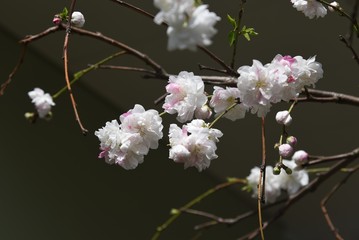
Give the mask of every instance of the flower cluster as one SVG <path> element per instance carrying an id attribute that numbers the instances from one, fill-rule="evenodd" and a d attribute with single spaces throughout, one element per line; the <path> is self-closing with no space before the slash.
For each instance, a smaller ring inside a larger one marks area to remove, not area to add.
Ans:
<path id="1" fill-rule="evenodd" d="M 32 99 L 32 103 L 34 104 L 37 111 L 38 116 L 43 119 L 48 117 L 49 114 L 51 114 L 51 110 L 52 106 L 55 106 L 55 104 L 50 94 L 44 92 L 42 89 L 38 88 L 34 88 L 34 90 L 29 92 L 28 91 L 28 96 Z"/>
<path id="2" fill-rule="evenodd" d="M 99 154 L 99 158 L 105 158 L 105 161 L 110 164 L 117 164 L 121 166 L 125 169 L 133 169 L 137 167 L 137 165 L 143 162 L 144 155 L 148 154 L 149 149 L 158 149 L 158 142 L 163 136 L 162 131 L 163 127 L 161 118 L 156 110 L 145 110 L 142 106 L 137 104 L 134 108 L 125 113 L 120 116 L 120 125 L 116 119 L 106 123 L 106 126 L 95 132 L 95 135 L 100 139 L 100 149 L 103 151 Z"/>
<path id="3" fill-rule="evenodd" d="M 252 66 L 243 66 L 238 69 L 239 76 L 237 86 L 239 90 L 239 97 L 241 102 L 246 106 L 250 108 L 252 113 L 257 113 L 258 116 L 265 116 L 270 109 L 272 103 L 276 103 L 282 101 L 288 101 L 297 96 L 297 94 L 301 92 L 303 87 L 313 85 L 321 78 L 323 77 L 323 72 L 321 64 L 315 61 L 315 56 L 306 60 L 299 56 L 294 57 L 288 56 L 277 55 L 272 61 L 271 63 L 264 65 L 260 62 L 254 59 Z"/>
<path id="4" fill-rule="evenodd" d="M 306 186 L 309 182 L 309 178 L 308 173 L 304 170 L 295 170 L 297 165 L 294 161 L 283 160 L 283 164 L 290 169 L 295 169 L 291 174 L 287 174 L 285 171 L 281 171 L 279 175 L 273 174 L 273 166 L 266 166 L 265 193 L 265 200 L 270 203 L 274 203 L 281 194 L 282 190 L 286 191 L 290 195 L 296 194 L 301 187 Z M 257 198 L 258 194 L 258 190 L 257 188 L 259 180 L 260 174 L 260 167 L 255 167 L 251 169 L 251 173 L 247 178 L 247 183 L 249 188 L 252 189 L 254 198 Z"/>
<path id="5" fill-rule="evenodd" d="M 191 122 L 181 128 L 180 128 L 175 124 L 170 124 L 169 136 L 169 140 L 171 148 L 170 151 L 169 158 L 179 163 L 184 163 L 184 168 L 192 167 L 196 167 L 200 172 L 204 169 L 209 167 L 211 160 L 212 160 L 218 157 L 215 152 L 217 148 L 216 143 L 223 134 L 220 130 L 216 129 L 210 128 L 208 126 L 204 121 L 199 119 L 196 119 Z"/>
<path id="6" fill-rule="evenodd" d="M 305 16 L 311 19 L 315 18 L 323 17 L 327 14 L 327 10 L 323 4 L 316 0 L 291 0 L 291 4 L 292 3 L 294 8 L 295 8 L 299 11 L 303 12 Z M 333 12 L 334 10 L 335 12 L 334 8 L 340 8 L 338 3 L 334 1 L 335 2 L 330 3 L 328 7 L 329 10 Z"/>
<path id="7" fill-rule="evenodd" d="M 211 38 L 215 35 L 217 31 L 213 26 L 221 19 L 216 14 L 208 10 L 208 5 L 201 5 L 197 6 L 195 0 L 154 0 L 154 4 L 160 11 L 155 17 L 154 21 L 158 24 L 165 22 L 168 24 L 167 34 L 169 38 L 168 43 L 168 50 L 180 49 L 181 50 L 185 49 L 196 50 L 198 45 L 205 46 L 212 44 Z"/>
<path id="8" fill-rule="evenodd" d="M 204 93 L 204 84 L 202 80 L 199 76 L 195 76 L 192 72 L 181 71 L 178 76 L 170 76 L 169 79 L 168 85 L 166 86 L 166 90 L 169 95 L 167 95 L 163 107 L 166 112 L 172 114 L 178 113 L 177 120 L 182 123 L 192 120 L 194 116 L 197 118 L 209 117 L 211 114 L 210 109 L 204 107 L 207 102 L 207 97 Z M 202 114 L 207 110 L 209 114 Z"/>

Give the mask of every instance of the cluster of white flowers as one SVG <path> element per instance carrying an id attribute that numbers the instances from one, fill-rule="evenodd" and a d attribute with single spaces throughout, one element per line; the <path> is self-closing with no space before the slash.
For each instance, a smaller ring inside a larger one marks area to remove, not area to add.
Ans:
<path id="1" fill-rule="evenodd" d="M 51 112 L 51 111 L 52 106 L 55 106 L 55 104 L 50 94 L 44 92 L 42 89 L 38 88 L 34 88 L 34 90 L 29 92 L 28 91 L 28 96 L 32 99 L 32 103 L 34 104 L 37 111 L 38 116 L 41 118 L 46 118 Z"/>
<path id="2" fill-rule="evenodd" d="M 239 90 L 239 97 L 241 102 L 246 106 L 250 108 L 252 113 L 257 113 L 258 116 L 265 116 L 270 109 L 272 103 L 276 103 L 282 101 L 288 101 L 294 98 L 301 92 L 303 87 L 313 85 L 323 76 L 323 72 L 321 64 L 315 61 L 315 56 L 306 60 L 299 56 L 294 57 L 278 55 L 270 63 L 265 65 L 255 59 L 252 66 L 243 66 L 238 69 L 239 76 L 237 86 Z"/>
<path id="3" fill-rule="evenodd" d="M 200 172 L 204 169 L 209 167 L 211 160 L 212 160 L 218 157 L 215 152 L 217 148 L 216 144 L 219 140 L 219 138 L 223 135 L 221 131 L 217 129 L 209 128 L 207 124 L 202 120 L 196 119 L 183 126 L 182 129 L 175 124 L 170 124 L 169 135 L 169 140 L 171 148 L 170 151 L 169 158 L 179 163 L 184 163 L 184 168 L 192 167 L 196 167 Z"/>
<path id="4" fill-rule="evenodd" d="M 125 169 L 133 169 L 137 167 L 137 165 L 143 162 L 144 155 L 148 154 L 149 149 L 158 149 L 158 141 L 163 137 L 162 128 L 163 130 L 162 120 L 157 111 L 152 109 L 147 111 L 140 105 L 136 104 L 134 108 L 125 113 L 120 116 L 120 125 L 116 119 L 106 123 L 106 126 L 95 132 L 95 135 L 100 139 L 100 148 L 102 151 L 99 155 L 100 158 L 105 158 L 105 161 L 110 164 L 117 164 L 121 166 Z"/>
<path id="5" fill-rule="evenodd" d="M 316 0 L 291 0 L 291 4 L 292 3 L 294 8 L 295 8 L 299 11 L 303 12 L 305 16 L 311 19 L 315 18 L 323 17 L 327 14 L 327 10 L 324 5 Z M 333 12 L 334 8 L 332 7 L 339 8 L 339 4 L 335 1 L 331 3 L 329 7 L 328 5 L 328 9 Z"/>
<path id="6" fill-rule="evenodd" d="M 280 195 L 282 190 L 286 191 L 290 195 L 296 194 L 301 187 L 306 186 L 309 182 L 309 177 L 307 172 L 303 169 L 299 170 L 295 170 L 297 165 L 294 161 L 283 160 L 283 164 L 287 167 L 294 170 L 291 174 L 287 174 L 285 171 L 281 171 L 279 175 L 273 174 L 273 166 L 266 166 L 265 193 L 265 200 L 269 203 L 275 202 Z M 259 182 L 260 171 L 260 167 L 255 167 L 251 169 L 251 173 L 247 178 L 247 183 L 250 188 L 253 192 L 253 197 L 257 199 L 258 191 L 257 187 Z"/>
<path id="7" fill-rule="evenodd" d="M 158 24 L 165 22 L 168 24 L 167 34 L 169 38 L 168 41 L 168 50 L 184 49 L 197 50 L 197 45 L 204 46 L 212 44 L 211 38 L 215 35 L 217 31 L 213 26 L 221 19 L 216 14 L 208 10 L 208 5 L 202 5 L 196 6 L 195 0 L 154 0 L 154 4 L 160 11 L 155 17 L 154 21 Z"/>
<path id="8" fill-rule="evenodd" d="M 166 112 L 172 114 L 178 113 L 177 120 L 182 123 L 192 120 L 194 116 L 197 118 L 209 117 L 212 114 L 209 108 L 204 107 L 207 102 L 207 97 L 204 92 L 204 84 L 200 76 L 196 76 L 191 72 L 181 71 L 178 76 L 170 76 L 168 84 L 166 88 L 167 93 L 169 93 L 166 97 L 163 107 Z M 208 112 L 208 114 L 203 114 L 204 110 Z"/>

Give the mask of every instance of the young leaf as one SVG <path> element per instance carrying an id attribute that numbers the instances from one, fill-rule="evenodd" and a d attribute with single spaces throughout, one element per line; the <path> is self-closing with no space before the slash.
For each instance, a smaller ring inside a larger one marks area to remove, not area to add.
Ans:
<path id="1" fill-rule="evenodd" d="M 233 30 L 236 30 L 237 28 L 237 24 L 234 18 L 232 17 L 228 14 L 227 13 L 227 18 L 229 22 L 233 27 Z"/>
<path id="2" fill-rule="evenodd" d="M 236 32 L 232 30 L 232 31 L 229 32 L 228 39 L 230 46 L 232 46 L 236 38 Z"/>
<path id="3" fill-rule="evenodd" d="M 66 19 L 68 15 L 68 10 L 65 6 L 63 10 L 59 15 L 62 20 L 66 20 Z"/>

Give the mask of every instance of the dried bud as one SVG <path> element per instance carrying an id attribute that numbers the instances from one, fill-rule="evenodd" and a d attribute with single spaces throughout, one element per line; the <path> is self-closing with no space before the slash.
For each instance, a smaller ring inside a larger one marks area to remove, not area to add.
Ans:
<path id="1" fill-rule="evenodd" d="M 294 150 L 292 146 L 288 144 L 284 144 L 280 145 L 278 149 L 279 149 L 279 155 L 283 157 L 284 158 L 290 158 L 292 155 Z"/>
<path id="2" fill-rule="evenodd" d="M 293 148 L 297 143 L 297 138 L 293 136 L 289 136 L 288 138 L 287 136 L 286 143 L 292 146 Z"/>
<path id="3" fill-rule="evenodd" d="M 292 117 L 291 117 L 289 112 L 287 111 L 279 111 L 276 115 L 276 119 L 277 123 L 287 126 L 289 126 L 290 125 L 292 121 Z"/>
<path id="4" fill-rule="evenodd" d="M 302 150 L 298 150 L 300 151 L 297 151 L 293 154 L 292 158 L 295 162 L 298 165 L 302 165 L 307 163 L 308 161 L 308 153 Z"/>
<path id="5" fill-rule="evenodd" d="M 71 20 L 71 24 L 73 24 L 73 26 L 78 27 L 83 27 L 85 23 L 85 19 L 82 13 L 77 11 L 74 11 L 72 14 Z"/>

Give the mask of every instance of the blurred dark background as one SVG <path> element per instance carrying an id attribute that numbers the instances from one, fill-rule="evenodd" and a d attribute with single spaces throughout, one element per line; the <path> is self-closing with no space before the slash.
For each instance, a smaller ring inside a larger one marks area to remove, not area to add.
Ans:
<path id="1" fill-rule="evenodd" d="M 86 128 L 90 131 L 87 137 L 82 136 L 76 122 L 68 95 L 64 94 L 56 100 L 53 119 L 49 122 L 39 121 L 32 125 L 25 120 L 24 113 L 34 109 L 26 93 L 36 87 L 40 87 L 52 94 L 64 86 L 62 51 L 64 32 L 57 32 L 30 45 L 24 64 L 0 100 L 0 239 L 149 239 L 156 229 L 169 215 L 170 209 L 181 206 L 199 194 L 230 177 L 246 177 L 252 167 L 259 165 L 261 160 L 260 133 L 260 119 L 249 114 L 244 120 L 233 122 L 225 119 L 216 126 L 225 134 L 218 145 L 219 158 L 213 161 L 209 169 L 201 173 L 194 169 L 183 170 L 183 166 L 169 161 L 166 137 L 162 142 L 160 149 L 150 153 L 136 170 L 126 171 L 120 167 L 107 165 L 103 160 L 97 159 L 99 142 L 93 133 L 108 121 L 114 119 L 138 103 L 150 108 L 161 110 L 160 106 L 154 106 L 153 101 L 164 93 L 165 81 L 144 79 L 137 73 L 103 70 L 92 71 L 73 87 L 80 115 Z M 347 34 L 350 22 L 334 13 L 329 13 L 324 19 L 310 20 L 292 7 L 290 1 L 253 1 L 246 2 L 243 24 L 254 28 L 260 34 L 250 42 L 240 39 L 236 66 L 251 65 L 252 58 L 267 63 L 278 53 L 285 55 L 301 55 L 305 58 L 316 55 L 318 61 L 323 64 L 324 76 L 317 85 L 317 89 L 330 90 L 358 95 L 358 65 L 351 59 L 351 54 L 339 40 L 338 36 Z M 179 51 L 171 52 L 166 51 L 166 38 L 165 28 L 156 25 L 149 19 L 109 1 L 77 1 L 76 9 L 82 12 L 86 18 L 85 28 L 94 31 L 99 31 L 147 54 L 173 74 L 186 70 L 203 75 L 212 73 L 198 70 L 198 63 L 214 67 L 218 66 L 202 52 Z M 293 113 L 294 121 L 288 130 L 299 139 L 299 147 L 315 155 L 329 155 L 349 151 L 358 146 L 358 125 L 359 109 L 333 104 L 310 104 L 299 104 Z M 21 48 L 17 42 L 26 35 L 38 33 L 51 26 L 53 15 L 70 6 L 70 1 L 50 1 L 40 0 L 26 1 L 15 0 L 6 2 L 0 10 L 0 37 L 1 41 L 0 80 L 4 82 L 16 64 Z M 334 239 L 319 208 L 319 202 L 343 174 L 338 175 L 301 200 L 266 232 L 267 239 Z M 356 218 L 359 212 L 356 202 L 358 176 L 354 176 L 329 202 L 328 208 L 335 224 L 346 239 L 359 239 L 359 233 Z M 241 185 L 220 192 L 200 203 L 196 208 L 226 217 L 232 217 L 256 207 L 256 202 L 248 193 L 240 191 Z M 71 73 L 76 72 L 119 50 L 96 40 L 72 34 L 69 51 Z M 228 62 L 232 54 L 226 39 L 231 26 L 226 21 L 227 13 L 236 17 L 239 1 L 212 1 L 206 1 L 223 20 L 216 26 L 219 31 L 209 49 Z M 236 239 L 257 226 L 257 218 L 253 217 L 232 227 L 218 226 L 202 232 L 202 239 Z M 207 219 L 184 215 L 163 234 L 162 239 L 189 239 L 196 234 L 191 228 Z M 268 163 L 272 164 L 277 160 L 276 152 L 271 148 L 278 139 L 282 129 L 274 122 L 275 111 L 289 108 L 287 103 L 275 105 L 267 118 Z M 144 66 L 140 61 L 130 57 L 118 59 L 115 63 L 132 66 Z M 153 1 L 128 1 L 154 14 Z M 346 9 L 350 9 L 354 1 L 337 1 Z M 165 120 L 165 136 L 169 125 L 174 118 L 170 117 Z M 264 217 L 270 217 L 273 212 L 264 213 Z"/>

